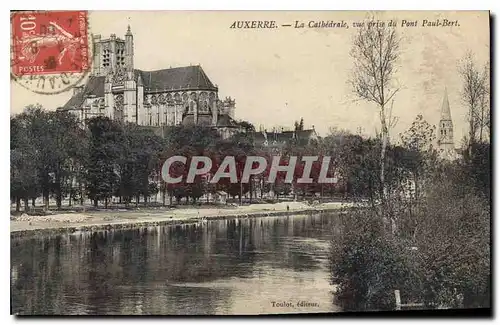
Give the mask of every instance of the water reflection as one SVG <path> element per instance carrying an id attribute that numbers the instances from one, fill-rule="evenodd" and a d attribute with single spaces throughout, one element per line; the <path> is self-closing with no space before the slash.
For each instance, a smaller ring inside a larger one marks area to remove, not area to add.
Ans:
<path id="1" fill-rule="evenodd" d="M 91 232 L 40 238 L 13 239 L 11 251 L 12 312 L 20 314 L 238 314 L 336 311 L 337 307 L 332 305 L 327 267 L 328 242 L 337 220 L 335 216 L 318 215 L 314 216 L 279 217 L 210 221 L 204 224 L 141 228 L 136 230 Z M 319 308 L 276 308 L 271 303 L 289 300 L 295 304 L 300 300 L 319 303 Z"/>

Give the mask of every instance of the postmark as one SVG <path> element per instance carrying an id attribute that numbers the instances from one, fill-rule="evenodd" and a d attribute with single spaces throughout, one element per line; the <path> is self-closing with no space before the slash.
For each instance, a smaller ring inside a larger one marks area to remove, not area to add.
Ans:
<path id="1" fill-rule="evenodd" d="M 88 73 L 90 69 L 92 46 L 89 36 L 88 15 L 87 11 L 18 11 L 11 13 L 11 78 L 24 88 L 40 94 L 56 94 L 66 91 L 82 81 Z"/>

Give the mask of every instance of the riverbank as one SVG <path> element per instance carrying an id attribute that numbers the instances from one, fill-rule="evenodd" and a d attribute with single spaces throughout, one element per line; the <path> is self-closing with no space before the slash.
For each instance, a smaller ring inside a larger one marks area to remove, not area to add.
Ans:
<path id="1" fill-rule="evenodd" d="M 167 208 L 167 207 L 147 209 L 94 211 L 86 213 L 67 213 L 42 216 L 29 216 L 11 217 L 10 227 L 11 237 L 15 237 L 36 234 L 65 233 L 71 233 L 79 231 L 93 231 L 117 229 L 128 229 L 138 227 L 181 224 L 203 222 L 210 220 L 272 216 L 315 213 L 339 210 L 343 208 L 355 207 L 354 203 L 344 202 L 333 202 L 311 205 L 301 202 L 283 202 L 272 204 L 255 204 L 232 207 L 205 207 Z"/>

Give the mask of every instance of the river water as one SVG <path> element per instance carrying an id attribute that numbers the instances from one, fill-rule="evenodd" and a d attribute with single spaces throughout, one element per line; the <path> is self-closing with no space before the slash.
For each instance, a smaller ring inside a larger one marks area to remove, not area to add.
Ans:
<path id="1" fill-rule="evenodd" d="M 329 283 L 328 262 L 328 247 L 338 221 L 337 215 L 322 215 L 269 217 L 212 221 L 190 225 L 152 227 L 129 230 L 87 232 L 65 235 L 11 239 L 11 309 L 14 314 L 29 314 L 100 315 L 111 314 L 134 315 L 169 315 L 307 313 L 341 311 L 332 302 L 332 287 Z"/>

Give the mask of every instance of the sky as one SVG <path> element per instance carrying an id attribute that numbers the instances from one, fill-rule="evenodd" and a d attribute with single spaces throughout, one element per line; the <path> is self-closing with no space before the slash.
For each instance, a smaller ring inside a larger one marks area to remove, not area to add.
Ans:
<path id="1" fill-rule="evenodd" d="M 356 132 L 361 128 L 363 135 L 374 135 L 379 126 L 378 111 L 374 104 L 361 101 L 356 98 L 347 82 L 352 71 L 353 61 L 349 54 L 356 29 L 352 24 L 366 18 L 368 13 L 360 11 L 193 11 L 189 12 L 143 11 L 94 11 L 89 14 L 90 32 L 106 38 L 113 33 L 123 39 L 129 24 L 134 36 L 134 68 L 148 70 L 200 64 L 213 83 L 219 87 L 219 98 L 230 96 L 236 100 L 236 118 L 249 121 L 258 128 L 262 126 L 269 130 L 274 126 L 293 127 L 295 121 L 303 117 L 306 128 L 314 127 L 320 136 L 325 136 L 332 127 Z M 408 128 L 419 113 L 431 124 L 438 124 L 445 86 L 448 93 L 455 134 L 456 146 L 466 133 L 466 106 L 460 101 L 461 80 L 457 70 L 459 61 L 470 49 L 479 65 L 488 62 L 490 51 L 489 18 L 487 11 L 477 12 L 393 11 L 375 13 L 377 18 L 386 21 L 392 18 L 398 22 L 397 32 L 402 39 L 399 66 L 394 78 L 401 88 L 395 98 L 392 115 L 399 120 L 390 135 L 394 138 Z M 71 97 L 71 91 L 56 95 L 38 95 L 11 81 L 11 114 L 20 113 L 26 105 L 38 103 L 51 111 L 62 105 Z M 280 28 L 268 29 L 230 29 L 234 21 L 274 20 Z M 323 21 L 346 22 L 349 28 L 308 28 L 309 21 Z M 424 19 L 430 21 L 438 19 L 458 20 L 459 26 L 449 27 L 421 27 Z M 295 25 L 295 21 L 305 22 L 306 28 L 280 27 L 283 23 Z M 403 19 L 418 22 L 416 27 L 399 27 Z"/>

